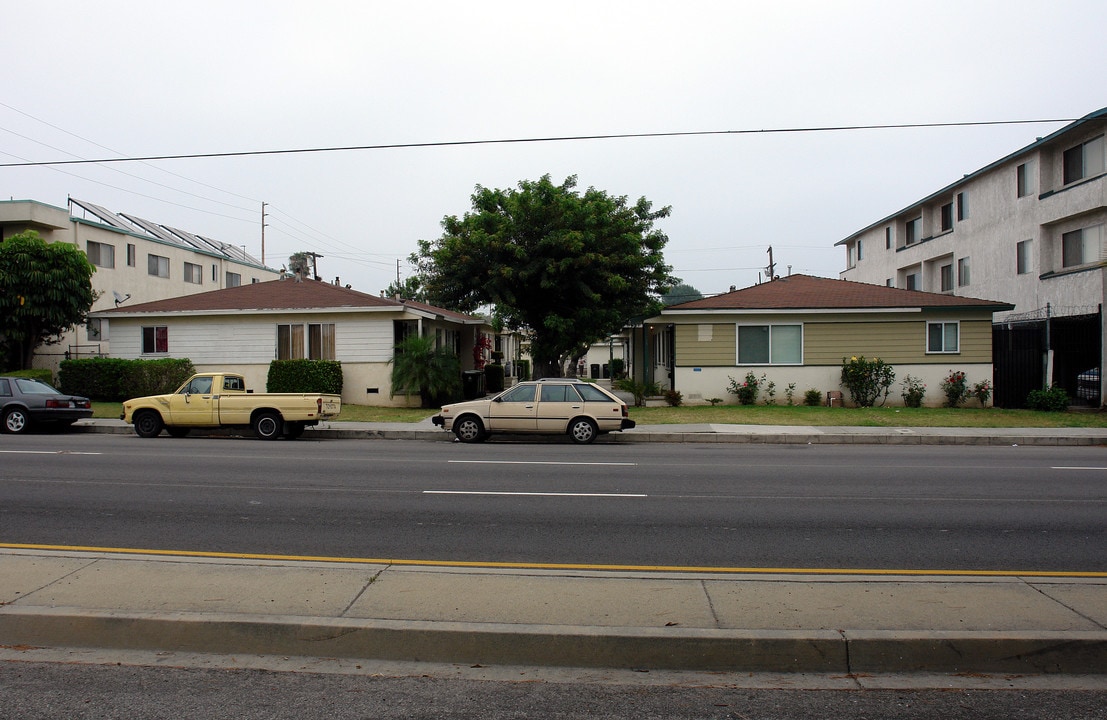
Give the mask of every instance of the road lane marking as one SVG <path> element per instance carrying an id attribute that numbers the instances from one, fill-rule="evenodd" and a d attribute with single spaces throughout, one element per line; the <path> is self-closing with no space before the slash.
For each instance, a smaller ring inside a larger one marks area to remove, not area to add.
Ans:
<path id="1" fill-rule="evenodd" d="M 0 549 L 137 555 L 223 559 L 338 563 L 428 567 L 540 570 L 660 572 L 763 575 L 768 574 L 874 576 L 1026 577 L 1035 578 L 1107 578 L 1107 572 L 1091 571 L 1049 571 L 905 569 L 797 568 L 683 566 L 552 563 L 496 562 L 369 558 L 217 552 L 39 544 L 0 543 Z"/>
<path id="2" fill-rule="evenodd" d="M 532 496 L 555 497 L 576 497 L 645 498 L 649 496 L 645 494 L 613 493 L 583 493 L 561 492 L 521 492 L 499 491 L 465 491 L 443 490 L 424 490 L 422 494 L 461 495 L 482 495 L 505 496 Z"/>
<path id="3" fill-rule="evenodd" d="M 1074 466 L 1054 466 L 1049 469 L 1056 470 L 1088 470 L 1107 471 L 1107 467 L 1096 467 Z"/>
<path id="4" fill-rule="evenodd" d="M 98 452 L 91 452 L 69 451 L 64 450 L 48 451 L 16 450 L 0 450 L 0 454 L 24 454 L 47 455 L 101 455 L 104 453 Z"/>
<path id="5" fill-rule="evenodd" d="M 639 463 L 631 462 L 582 462 L 560 461 L 515 461 L 493 460 L 448 460 L 447 463 L 466 464 L 493 464 L 516 465 L 554 465 L 577 466 L 637 466 Z"/>

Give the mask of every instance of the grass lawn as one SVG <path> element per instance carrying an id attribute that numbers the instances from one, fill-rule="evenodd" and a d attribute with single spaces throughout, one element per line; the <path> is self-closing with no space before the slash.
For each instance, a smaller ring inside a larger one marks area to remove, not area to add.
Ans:
<path id="1" fill-rule="evenodd" d="M 964 407 L 955 409 L 886 407 L 866 408 L 834 408 L 778 405 L 770 406 L 761 405 L 751 406 L 722 405 L 714 407 L 700 406 L 630 408 L 630 417 L 642 425 L 718 423 L 723 424 L 837 426 L 954 427 L 1107 427 L 1107 412 L 1071 412 L 1055 413 L 1024 410 L 986 409 Z M 344 404 L 338 421 L 414 423 L 435 414 L 437 410 L 412 408 L 393 408 Z M 95 402 L 93 406 L 95 418 L 119 418 L 121 404 Z"/>

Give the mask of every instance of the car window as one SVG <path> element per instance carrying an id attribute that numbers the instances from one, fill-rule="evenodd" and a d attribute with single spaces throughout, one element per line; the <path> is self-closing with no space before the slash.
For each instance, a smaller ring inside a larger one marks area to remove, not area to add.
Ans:
<path id="1" fill-rule="evenodd" d="M 603 391 L 591 384 L 583 383 L 575 387 L 586 401 L 605 402 L 610 403 L 615 401 Z"/>
<path id="2" fill-rule="evenodd" d="M 244 382 L 243 378 L 235 376 L 229 376 L 224 378 L 223 389 L 226 390 L 231 390 L 238 391 L 245 390 Z"/>
<path id="3" fill-rule="evenodd" d="M 182 391 L 185 394 L 207 394 L 211 392 L 212 382 L 212 377 L 199 377 L 192 380 Z"/>
<path id="4" fill-rule="evenodd" d="M 533 402 L 535 398 L 535 391 L 536 389 L 534 385 L 520 385 L 509 390 L 499 397 L 502 402 Z"/>
<path id="5" fill-rule="evenodd" d="M 52 394 L 54 395 L 59 394 L 57 390 L 44 382 L 32 379 L 18 378 L 14 378 L 15 385 L 19 392 L 25 395 L 32 394 L 39 394 L 43 395 Z"/>
<path id="6" fill-rule="evenodd" d="M 6 379 L 0 379 L 0 396 L 7 397 L 11 397 L 11 389 L 9 381 Z"/>
<path id="7" fill-rule="evenodd" d="M 541 386 L 541 402 L 579 402 L 581 398 L 571 385 L 563 384 L 551 384 Z"/>

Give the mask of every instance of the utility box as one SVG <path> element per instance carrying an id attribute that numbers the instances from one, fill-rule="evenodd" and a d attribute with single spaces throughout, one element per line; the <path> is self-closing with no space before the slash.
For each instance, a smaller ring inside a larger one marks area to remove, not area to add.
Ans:
<path id="1" fill-rule="evenodd" d="M 826 407 L 843 407 L 843 395 L 841 391 L 827 391 L 825 394 Z"/>

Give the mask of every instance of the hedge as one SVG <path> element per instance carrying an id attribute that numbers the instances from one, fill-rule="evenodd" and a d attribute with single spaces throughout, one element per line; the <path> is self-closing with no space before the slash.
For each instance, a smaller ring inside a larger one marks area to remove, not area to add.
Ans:
<path id="1" fill-rule="evenodd" d="M 61 361 L 58 376 L 59 388 L 63 393 L 81 395 L 96 401 L 119 402 L 132 398 L 173 392 L 189 377 L 196 372 L 191 359 L 126 360 L 115 358 L 89 358 Z"/>
<path id="2" fill-rule="evenodd" d="M 341 394 L 343 386 L 343 377 L 341 363 L 337 361 L 311 360 L 296 359 L 298 360 L 275 360 L 270 363 L 267 379 L 267 392 L 320 393 Z"/>

